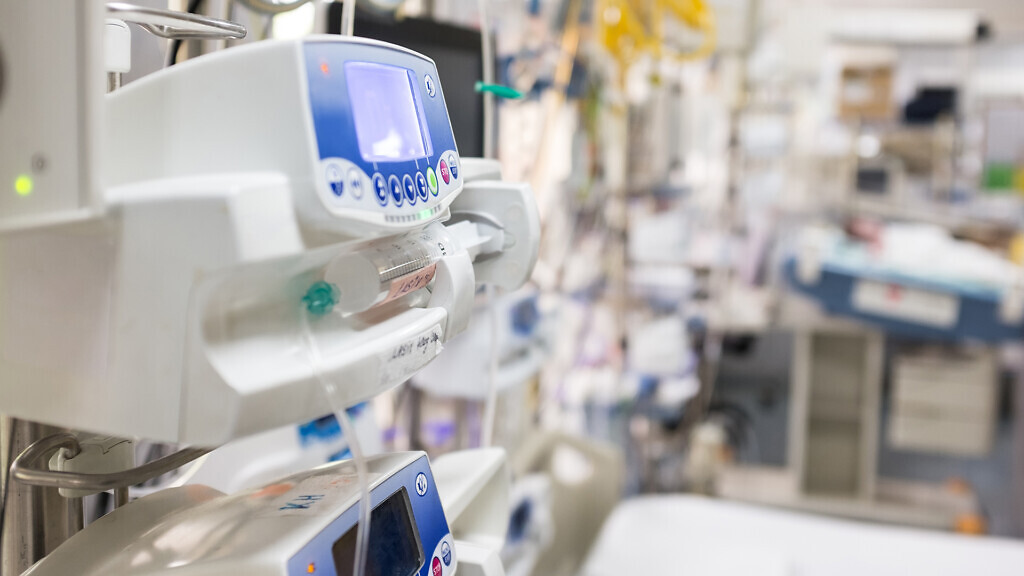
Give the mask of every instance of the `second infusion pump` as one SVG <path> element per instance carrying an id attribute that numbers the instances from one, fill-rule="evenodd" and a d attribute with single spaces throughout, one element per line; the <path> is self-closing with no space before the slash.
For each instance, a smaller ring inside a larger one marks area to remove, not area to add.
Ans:
<path id="1" fill-rule="evenodd" d="M 349 237 L 386 235 L 417 228 L 443 214 L 462 187 L 461 164 L 434 62 L 421 55 L 394 45 L 354 38 L 316 37 L 299 41 L 264 42 L 225 51 L 179 65 L 164 74 L 142 79 L 111 95 L 106 104 L 110 116 L 107 157 L 118 161 L 104 171 L 108 187 L 157 178 L 283 168 L 293 187 L 296 211 L 304 231 Z M 238 142 L 275 141 L 273 146 L 239 146 Z M 150 114 L 155 104 L 163 114 Z"/>

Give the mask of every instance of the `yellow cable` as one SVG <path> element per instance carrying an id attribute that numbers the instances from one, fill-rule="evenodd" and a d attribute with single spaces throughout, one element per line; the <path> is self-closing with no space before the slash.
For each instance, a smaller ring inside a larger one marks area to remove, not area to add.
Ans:
<path id="1" fill-rule="evenodd" d="M 717 48 L 717 27 L 713 12 L 709 10 L 704 16 L 703 21 L 703 43 L 694 51 L 676 55 L 676 58 L 681 61 L 691 61 L 703 59 L 711 56 Z"/>

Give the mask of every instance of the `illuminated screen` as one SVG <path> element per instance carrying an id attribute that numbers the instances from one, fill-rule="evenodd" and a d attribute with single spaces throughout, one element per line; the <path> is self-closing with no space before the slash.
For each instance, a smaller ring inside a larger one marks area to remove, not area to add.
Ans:
<path id="1" fill-rule="evenodd" d="M 406 489 L 402 488 L 373 509 L 370 521 L 370 536 L 364 576 L 410 576 L 416 573 L 422 565 L 424 560 L 418 532 L 413 522 L 410 503 Z M 339 538 L 332 547 L 332 554 L 338 576 L 351 576 L 353 572 L 356 542 L 356 529 L 352 528 Z"/>
<path id="2" fill-rule="evenodd" d="M 418 159 L 433 154 L 415 76 L 407 69 L 382 64 L 359 62 L 347 62 L 344 67 L 360 153 L 365 162 L 394 162 Z"/>

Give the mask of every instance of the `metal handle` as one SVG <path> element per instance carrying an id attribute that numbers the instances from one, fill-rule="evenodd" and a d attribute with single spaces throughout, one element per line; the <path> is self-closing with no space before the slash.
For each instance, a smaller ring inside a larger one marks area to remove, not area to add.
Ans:
<path id="1" fill-rule="evenodd" d="M 20 482 L 31 485 L 93 491 L 103 491 L 135 485 L 167 473 L 204 455 L 213 450 L 208 448 L 186 448 L 164 457 L 131 469 L 110 473 L 82 473 L 51 470 L 39 461 L 48 458 L 59 449 L 68 450 L 71 455 L 77 455 L 81 449 L 76 437 L 67 433 L 60 433 L 42 438 L 28 446 L 13 462 L 10 469 L 11 477 Z"/>
<path id="2" fill-rule="evenodd" d="M 245 26 L 233 22 L 190 13 L 172 11 L 118 2 L 113 2 L 106 5 L 108 13 L 121 20 L 137 24 L 145 30 L 159 37 L 170 39 L 243 39 L 247 33 Z"/>

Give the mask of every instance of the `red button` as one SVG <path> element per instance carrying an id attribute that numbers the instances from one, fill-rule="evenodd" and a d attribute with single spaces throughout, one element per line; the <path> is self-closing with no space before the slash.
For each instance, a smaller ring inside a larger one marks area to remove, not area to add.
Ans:
<path id="1" fill-rule="evenodd" d="M 450 181 L 450 174 L 448 166 L 444 160 L 441 160 L 439 166 L 441 175 L 444 182 L 447 185 Z"/>
<path id="2" fill-rule="evenodd" d="M 438 557 L 434 556 L 432 560 L 431 567 L 432 576 L 442 576 L 442 569 L 441 562 Z"/>

